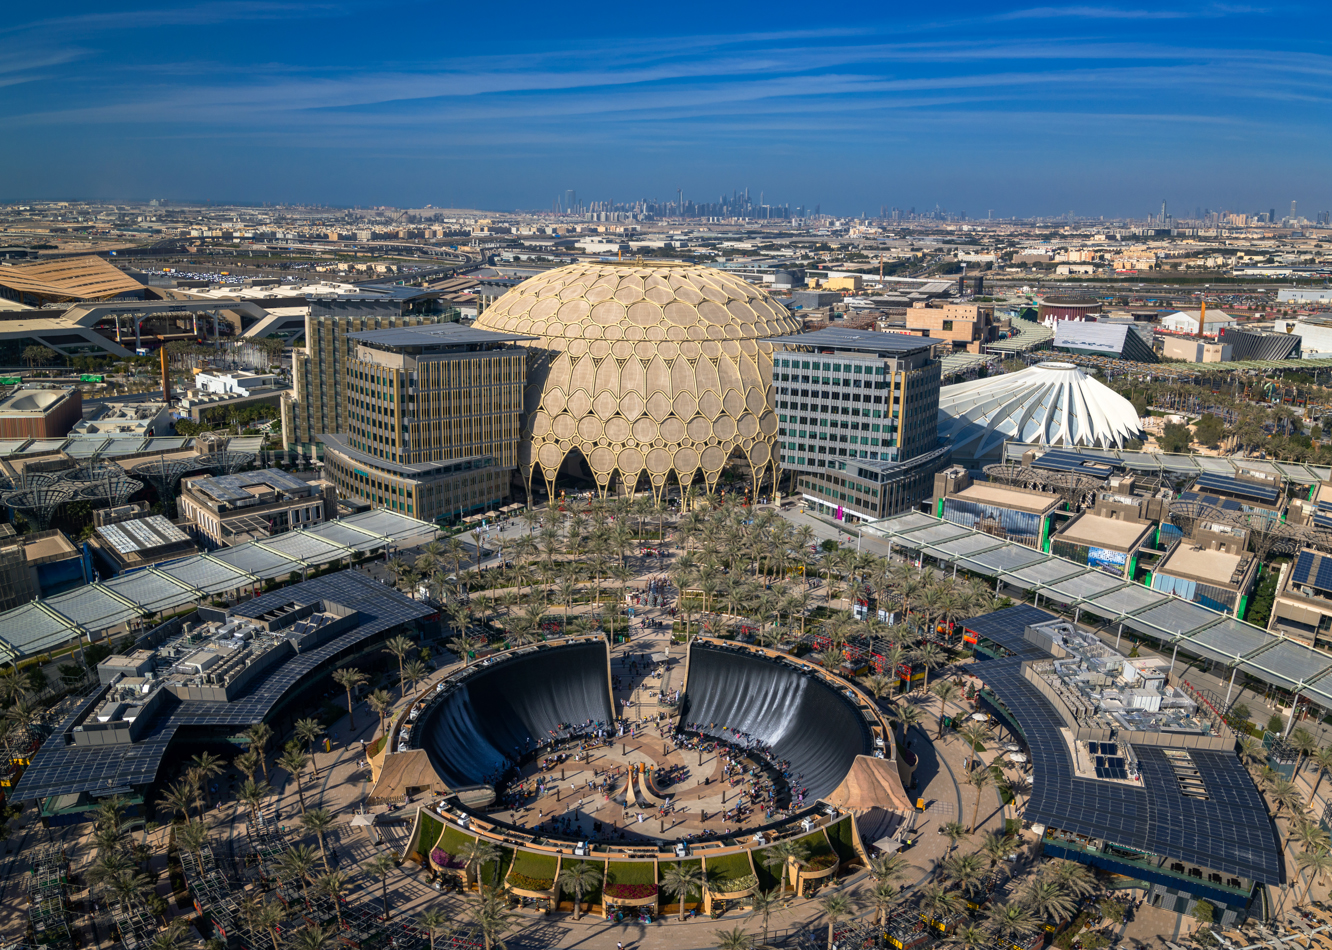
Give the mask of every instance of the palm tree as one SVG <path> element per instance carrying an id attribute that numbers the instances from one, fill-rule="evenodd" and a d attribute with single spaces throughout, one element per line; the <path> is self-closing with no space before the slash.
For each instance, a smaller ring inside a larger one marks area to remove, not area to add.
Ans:
<path id="1" fill-rule="evenodd" d="M 326 809 L 318 808 L 304 813 L 301 818 L 302 823 L 306 829 L 316 835 L 317 840 L 325 872 L 329 871 L 329 866 L 325 844 L 325 835 L 335 822 L 332 813 Z"/>
<path id="2" fill-rule="evenodd" d="M 472 918 L 481 933 L 486 950 L 508 950 L 501 938 L 512 925 L 513 915 L 509 909 L 509 897 L 508 892 L 497 887 L 481 893 L 478 900 L 472 904 Z"/>
<path id="3" fill-rule="evenodd" d="M 250 726 L 245 732 L 251 750 L 255 751 L 259 759 L 265 782 L 269 779 L 265 752 L 267 743 L 273 734 L 271 727 L 261 721 Z"/>
<path id="4" fill-rule="evenodd" d="M 206 786 L 207 779 L 220 774 L 224 771 L 223 760 L 205 751 L 195 756 L 190 759 L 190 771 L 195 773 L 199 776 L 201 789 L 203 793 L 205 801 L 208 801 Z"/>
<path id="5" fill-rule="evenodd" d="M 949 856 L 942 863 L 941 868 L 945 880 L 957 886 L 964 895 L 968 895 L 984 874 L 981 857 L 977 854 L 965 854 L 957 853 Z"/>
<path id="6" fill-rule="evenodd" d="M 417 689 L 417 683 L 429 677 L 429 669 L 424 662 L 418 659 L 414 659 L 407 662 L 403 668 L 403 673 L 406 677 L 408 682 L 412 685 L 414 699 L 416 697 Z"/>
<path id="7" fill-rule="evenodd" d="M 296 737 L 307 744 L 307 752 L 312 758 L 315 752 L 314 743 L 317 738 L 324 733 L 324 727 L 319 721 L 312 718 L 303 718 L 296 722 L 294 730 Z"/>
<path id="8" fill-rule="evenodd" d="M 958 734 L 973 752 L 979 751 L 990 738 L 989 728 L 986 724 L 975 721 L 969 721 L 963 726 L 957 730 Z"/>
<path id="9" fill-rule="evenodd" d="M 181 813 L 188 821 L 191 804 L 195 801 L 194 790 L 183 781 L 179 781 L 173 785 L 169 786 L 158 801 L 157 805 L 167 807 L 174 813 Z"/>
<path id="10" fill-rule="evenodd" d="M 273 943 L 274 950 L 280 950 L 278 939 L 278 926 L 285 917 L 285 911 L 282 905 L 276 902 L 266 902 L 259 906 L 251 915 L 252 927 L 264 930 L 268 932 Z"/>
<path id="11" fill-rule="evenodd" d="M 993 935 L 984 928 L 976 924 L 966 924 L 944 938 L 943 943 L 964 950 L 977 950 L 990 946 L 993 942 Z"/>
<path id="12" fill-rule="evenodd" d="M 750 947 L 752 938 L 743 931 L 742 927 L 738 925 L 728 931 L 719 929 L 712 931 L 717 939 L 718 950 L 746 950 Z"/>
<path id="13" fill-rule="evenodd" d="M 387 895 L 387 878 L 397 866 L 393 853 L 384 852 L 377 855 L 365 864 L 366 870 L 373 876 L 381 877 L 383 911 L 385 920 L 391 919 Z"/>
<path id="14" fill-rule="evenodd" d="M 991 905 L 986 914 L 986 920 L 1001 938 L 1009 938 L 1026 935 L 1034 932 L 1040 925 L 1029 909 L 1022 904 L 1015 901 L 1004 904 Z"/>
<path id="15" fill-rule="evenodd" d="M 781 868 L 778 872 L 781 882 L 781 889 L 785 889 L 789 876 L 790 866 L 803 864 L 808 855 L 808 847 L 799 841 L 786 839 L 760 852 L 760 861 L 768 868 Z"/>
<path id="16" fill-rule="evenodd" d="M 256 773 L 260 766 L 260 757 L 254 750 L 248 750 L 236 756 L 233 763 L 238 769 L 246 775 L 247 780 L 253 781 Z"/>
<path id="17" fill-rule="evenodd" d="M 902 899 L 902 890 L 895 885 L 884 880 L 876 882 L 870 892 L 869 901 L 871 908 L 874 912 L 876 924 L 884 924 L 894 907 L 898 905 Z"/>
<path id="18" fill-rule="evenodd" d="M 1311 889 L 1315 878 L 1321 877 L 1325 878 L 1328 872 L 1332 870 L 1332 854 L 1325 850 L 1302 851 L 1296 858 L 1296 862 L 1302 872 L 1309 871 L 1309 880 L 1300 904 L 1308 904 Z"/>
<path id="19" fill-rule="evenodd" d="M 918 891 L 921 912 L 928 919 L 940 920 L 956 912 L 960 906 L 960 902 L 956 893 L 949 890 L 945 884 L 927 884 Z"/>
<path id="20" fill-rule="evenodd" d="M 1317 739 L 1306 729 L 1302 727 L 1293 730 L 1288 739 L 1289 744 L 1299 752 L 1296 767 L 1293 774 L 1298 774 L 1303 765 L 1305 758 L 1318 748 Z"/>
<path id="21" fill-rule="evenodd" d="M 1057 859 L 1046 863 L 1042 871 L 1042 876 L 1059 884 L 1076 898 L 1086 897 L 1096 891 L 1097 885 L 1092 871 L 1081 863 L 1064 859 Z"/>
<path id="22" fill-rule="evenodd" d="M 334 941 L 334 934 L 321 926 L 311 924 L 296 933 L 290 940 L 291 946 L 296 950 L 324 950 Z"/>
<path id="23" fill-rule="evenodd" d="M 382 689 L 377 689 L 367 697 L 367 702 L 379 718 L 381 735 L 385 733 L 385 719 L 393 705 L 393 699 L 387 691 Z"/>
<path id="24" fill-rule="evenodd" d="M 1309 799 L 1313 802 L 1326 772 L 1332 768 L 1332 746 L 1323 746 L 1311 752 L 1310 758 L 1317 767 L 1317 778 Z"/>
<path id="25" fill-rule="evenodd" d="M 296 780 L 301 810 L 303 815 L 307 812 L 303 792 L 303 784 L 301 780 L 301 773 L 308 763 L 308 758 L 294 745 L 290 745 L 279 760 L 278 764 L 289 772 Z"/>
<path id="26" fill-rule="evenodd" d="M 346 892 L 350 884 L 350 875 L 341 871 L 329 871 L 317 879 L 315 886 L 332 900 L 339 923 L 339 929 L 342 929 L 341 905 L 343 896 Z"/>
<path id="27" fill-rule="evenodd" d="M 256 783 L 252 780 L 247 780 L 242 786 L 237 795 L 238 800 L 244 802 L 250 809 L 252 822 L 257 822 L 259 813 L 263 800 L 270 791 L 267 783 Z"/>
<path id="28" fill-rule="evenodd" d="M 958 821 L 951 821 L 939 829 L 943 833 L 943 837 L 948 839 L 948 851 L 954 849 L 962 839 L 967 837 L 972 833 L 965 828 L 962 822 Z"/>
<path id="29" fill-rule="evenodd" d="M 481 869 L 488 863 L 494 863 L 498 866 L 500 851 L 493 843 L 480 839 L 474 839 L 464 846 L 459 855 L 465 862 L 465 871 L 470 877 L 475 869 L 475 875 L 479 888 L 484 888 L 480 878 Z"/>
<path id="30" fill-rule="evenodd" d="M 1240 735 L 1237 753 L 1244 765 L 1252 771 L 1260 764 L 1267 760 L 1267 750 L 1257 738 L 1247 735 Z"/>
<path id="31" fill-rule="evenodd" d="M 929 690 L 928 679 L 930 671 L 943 665 L 946 658 L 944 651 L 937 643 L 927 642 L 912 652 L 913 663 L 921 666 L 925 672 L 923 683 L 923 688 Z"/>
<path id="32" fill-rule="evenodd" d="M 453 638 L 448 641 L 448 645 L 454 654 L 463 658 L 465 667 L 469 665 L 472 651 L 473 652 L 480 643 L 476 640 L 461 633 L 457 637 Z"/>
<path id="33" fill-rule="evenodd" d="M 882 854 L 870 859 L 868 870 L 872 878 L 877 881 L 892 881 L 899 880 L 905 873 L 907 866 L 905 856 L 900 852 L 890 854 Z"/>
<path id="34" fill-rule="evenodd" d="M 1014 836 L 1003 831 L 991 831 L 986 834 L 978 850 L 989 859 L 991 868 L 1013 851 L 1018 844 L 1018 839 Z"/>
<path id="35" fill-rule="evenodd" d="M 967 775 L 966 782 L 975 789 L 976 795 L 973 810 L 973 818 L 968 833 L 974 833 L 977 824 L 980 802 L 983 791 L 995 785 L 995 775 L 990 766 L 982 765 Z"/>
<path id="36" fill-rule="evenodd" d="M 901 727 L 902 738 L 905 739 L 907 731 L 920 723 L 922 716 L 919 708 L 908 702 L 899 702 L 888 714 L 890 719 L 895 720 Z"/>
<path id="37" fill-rule="evenodd" d="M 168 924 L 166 929 L 154 936 L 149 945 L 150 950 L 180 950 L 182 943 L 189 928 L 183 918 L 173 918 Z"/>
<path id="38" fill-rule="evenodd" d="M 837 923 L 846 918 L 852 916 L 859 910 L 860 904 L 859 899 L 847 893 L 838 891 L 828 895 L 820 899 L 819 903 L 822 911 L 828 922 L 828 950 L 832 950 L 835 927 Z"/>
<path id="39" fill-rule="evenodd" d="M 1039 878 L 1033 881 L 1018 899 L 1040 920 L 1069 920 L 1076 911 L 1078 902 L 1064 887 L 1052 880 Z"/>
<path id="40" fill-rule="evenodd" d="M 756 889 L 751 896 L 753 912 L 761 916 L 763 930 L 761 943 L 766 946 L 768 933 L 770 916 L 777 907 L 781 897 L 781 890 L 779 886 L 770 890 Z"/>
<path id="41" fill-rule="evenodd" d="M 427 932 L 430 942 L 430 950 L 435 950 L 435 939 L 437 935 L 450 933 L 453 929 L 452 916 L 442 909 L 433 907 L 418 917 L 418 922 Z"/>
<path id="42" fill-rule="evenodd" d="M 352 701 L 352 690 L 366 682 L 367 678 L 366 674 L 359 670 L 352 668 L 343 668 L 335 671 L 332 675 L 336 683 L 344 688 L 346 692 L 349 721 L 349 728 L 353 733 L 356 728 L 354 723 Z"/>
<path id="43" fill-rule="evenodd" d="M 288 878 L 297 880 L 301 887 L 304 899 L 309 905 L 307 880 L 316 862 L 315 850 L 307 845 L 297 844 L 284 851 L 279 860 L 279 868 L 282 874 Z"/>
<path id="44" fill-rule="evenodd" d="M 574 898 L 574 920 L 580 919 L 581 915 L 583 895 L 592 891 L 598 883 L 602 871 L 585 861 L 581 861 L 562 868 L 556 880 L 560 888 L 573 894 Z"/>
<path id="45" fill-rule="evenodd" d="M 703 875 L 701 863 L 692 863 L 676 862 L 669 865 L 664 872 L 662 880 L 664 889 L 677 898 L 679 906 L 679 919 L 684 920 L 686 902 L 691 895 L 701 894 Z"/>
<path id="46" fill-rule="evenodd" d="M 196 867 L 202 867 L 201 854 L 204 847 L 208 846 L 209 838 L 209 830 L 203 821 L 193 822 L 186 822 L 177 829 L 175 835 L 177 844 L 193 855 L 196 862 Z"/>
<path id="47" fill-rule="evenodd" d="M 944 679 L 935 683 L 931 690 L 934 695 L 939 698 L 941 704 L 938 722 L 937 738 L 942 739 L 944 719 L 947 711 L 948 703 L 956 700 L 960 692 L 958 686 L 952 680 Z"/>
<path id="48" fill-rule="evenodd" d="M 387 640 L 384 645 L 384 650 L 395 656 L 398 660 L 400 672 L 400 695 L 402 695 L 402 684 L 406 682 L 403 676 L 403 669 L 405 658 L 415 649 L 415 644 L 406 636 L 399 634 Z"/>
<path id="49" fill-rule="evenodd" d="M 146 907 L 147 898 L 152 892 L 152 883 L 146 875 L 131 871 L 123 871 L 106 881 L 104 887 L 114 898 L 132 907 Z"/>

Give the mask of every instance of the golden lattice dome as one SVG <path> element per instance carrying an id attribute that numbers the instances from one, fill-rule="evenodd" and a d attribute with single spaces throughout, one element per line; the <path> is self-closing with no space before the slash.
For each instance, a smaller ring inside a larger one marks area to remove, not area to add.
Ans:
<path id="1" fill-rule="evenodd" d="M 520 459 L 529 475 L 535 465 L 550 483 L 571 451 L 580 451 L 603 490 L 615 471 L 631 484 L 645 472 L 658 492 L 671 472 L 686 486 L 700 473 L 710 488 L 734 451 L 743 454 L 757 473 L 772 461 L 777 422 L 769 389 L 773 346 L 760 340 L 800 332 L 800 323 L 765 292 L 729 273 L 703 266 L 582 263 L 562 267 L 529 279 L 500 297 L 475 322 L 479 328 L 537 336 L 528 370 Z"/>

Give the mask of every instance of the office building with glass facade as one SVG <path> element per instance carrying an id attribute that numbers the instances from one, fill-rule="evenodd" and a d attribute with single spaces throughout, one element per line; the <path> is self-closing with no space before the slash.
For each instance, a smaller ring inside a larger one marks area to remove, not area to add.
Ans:
<path id="1" fill-rule="evenodd" d="M 347 364 L 347 430 L 339 434 L 321 434 L 327 473 L 343 496 L 408 514 L 422 520 L 449 521 L 499 505 L 508 494 L 517 456 L 528 350 L 518 345 L 533 338 L 487 331 L 451 323 L 350 334 L 356 352 Z"/>
<path id="2" fill-rule="evenodd" d="M 768 340 L 774 347 L 770 384 L 778 413 L 778 458 L 781 468 L 792 472 L 792 490 L 823 513 L 841 519 L 872 520 L 914 507 L 929 497 L 935 473 L 947 464 L 948 450 L 937 438 L 937 415 L 941 368 L 934 349 L 944 341 L 898 334 L 831 328 Z"/>

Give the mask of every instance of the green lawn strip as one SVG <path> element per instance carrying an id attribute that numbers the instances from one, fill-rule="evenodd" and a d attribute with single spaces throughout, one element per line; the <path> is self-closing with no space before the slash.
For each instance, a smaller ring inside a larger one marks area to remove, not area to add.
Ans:
<path id="1" fill-rule="evenodd" d="M 854 833 L 851 826 L 852 816 L 847 815 L 825 829 L 839 860 L 848 861 L 856 859 L 858 855 L 854 843 Z"/>
<path id="2" fill-rule="evenodd" d="M 741 852 L 714 857 L 706 856 L 706 867 L 709 880 L 714 890 L 723 892 L 737 889 L 726 885 L 730 882 L 749 877 L 753 874 L 747 852 Z"/>
<path id="3" fill-rule="evenodd" d="M 512 884 L 512 875 L 521 875 L 525 878 L 535 881 L 546 881 L 553 882 L 556 876 L 557 860 L 555 856 L 519 850 L 514 855 L 510 872 L 510 880 Z M 550 884 L 543 887 L 535 887 L 531 889 L 542 890 L 550 889 Z M 524 886 L 519 882 L 513 886 Z"/>
<path id="4" fill-rule="evenodd" d="M 474 836 L 465 833 L 450 825 L 446 825 L 435 846 L 449 854 L 451 858 L 460 858 L 468 845 L 477 840 Z"/>
<path id="5" fill-rule="evenodd" d="M 480 880 L 489 885 L 499 882 L 503 882 L 514 859 L 514 849 L 501 847 L 498 870 L 495 862 L 487 862 L 481 866 Z"/>
<path id="6" fill-rule="evenodd" d="M 607 865 L 606 880 L 608 884 L 644 885 L 658 883 L 654 864 L 650 862 L 638 861 L 610 861 Z"/>
<path id="7" fill-rule="evenodd" d="M 810 871 L 821 871 L 830 866 L 831 860 L 836 858 L 836 853 L 828 841 L 827 835 L 821 829 L 813 833 L 797 840 L 808 849 L 808 854 L 805 860 L 805 868 Z"/>
<path id="8" fill-rule="evenodd" d="M 443 830 L 443 823 L 423 812 L 419 826 L 419 835 L 413 850 L 424 856 L 428 856 L 431 850 L 439 839 Z"/>

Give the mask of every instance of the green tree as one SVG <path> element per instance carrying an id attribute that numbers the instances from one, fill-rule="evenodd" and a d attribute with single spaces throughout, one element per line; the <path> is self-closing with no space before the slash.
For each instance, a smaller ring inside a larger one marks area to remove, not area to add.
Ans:
<path id="1" fill-rule="evenodd" d="M 562 868 L 557 879 L 559 887 L 574 896 L 574 920 L 581 918 L 583 895 L 592 891 L 597 885 L 601 873 L 599 869 L 585 861 L 581 861 Z"/>
<path id="2" fill-rule="evenodd" d="M 668 865 L 662 878 L 662 885 L 666 892 L 676 897 L 679 904 L 679 918 L 683 921 L 685 914 L 685 905 L 690 896 L 700 895 L 703 884 L 703 874 L 701 864 L 692 862 L 676 862 Z"/>
<path id="3" fill-rule="evenodd" d="M 388 920 L 391 916 L 387 894 L 387 878 L 398 865 L 392 853 L 383 852 L 370 859 L 365 865 L 366 870 L 373 876 L 380 877 L 382 889 L 382 900 L 384 919 Z"/>
<path id="4" fill-rule="evenodd" d="M 354 732 L 356 728 L 354 723 L 352 693 L 353 689 L 365 683 L 368 678 L 366 674 L 359 670 L 352 668 L 342 668 L 335 671 L 332 675 L 336 683 L 344 688 L 346 692 L 347 704 L 349 719 L 349 729 Z"/>
<path id="5" fill-rule="evenodd" d="M 1164 452 L 1180 454 L 1188 452 L 1192 441 L 1192 434 L 1188 426 L 1179 423 L 1167 422 L 1162 426 L 1162 434 L 1158 442 Z"/>
<path id="6" fill-rule="evenodd" d="M 1210 446 L 1215 446 L 1225 436 L 1225 427 L 1223 422 L 1215 415 L 1209 413 L 1203 415 L 1194 425 L 1195 438 L 1199 443 Z"/>

